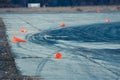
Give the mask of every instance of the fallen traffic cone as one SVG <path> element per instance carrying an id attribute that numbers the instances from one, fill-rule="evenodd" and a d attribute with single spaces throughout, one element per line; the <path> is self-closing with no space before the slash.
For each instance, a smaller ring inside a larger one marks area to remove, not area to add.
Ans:
<path id="1" fill-rule="evenodd" d="M 54 58 L 59 59 L 63 58 L 62 57 L 62 54 L 58 52 L 58 53 L 55 54 Z"/>
<path id="2" fill-rule="evenodd" d="M 21 30 L 21 32 L 25 33 L 26 32 L 27 32 L 23 27 Z"/>
<path id="3" fill-rule="evenodd" d="M 15 42 L 13 43 L 18 42 L 25 42 L 27 41 L 16 37 L 15 35 L 12 40 L 12 42 Z"/>
<path id="4" fill-rule="evenodd" d="M 61 27 L 64 27 L 65 25 L 64 21 L 63 23 L 60 24 Z"/>

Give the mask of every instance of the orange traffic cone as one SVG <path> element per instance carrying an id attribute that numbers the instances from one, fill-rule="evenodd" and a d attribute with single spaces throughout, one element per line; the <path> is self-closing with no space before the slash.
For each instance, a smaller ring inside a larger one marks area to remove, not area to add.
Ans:
<path id="1" fill-rule="evenodd" d="M 26 32 L 27 32 L 23 27 L 21 30 L 21 32 L 25 33 Z"/>
<path id="2" fill-rule="evenodd" d="M 12 42 L 25 42 L 27 41 L 16 37 L 15 35 L 12 40 Z"/>
<path id="3" fill-rule="evenodd" d="M 59 25 L 62 27 L 66 26 L 65 25 L 65 23 L 63 22 Z"/>
<path id="4" fill-rule="evenodd" d="M 99 8 L 98 10 L 97 8 L 97 13 L 101 13 L 102 10 Z"/>
<path id="5" fill-rule="evenodd" d="M 106 23 L 110 23 L 110 19 L 106 19 L 105 21 Z"/>
<path id="6" fill-rule="evenodd" d="M 59 59 L 63 58 L 62 57 L 62 54 L 58 52 L 58 53 L 55 54 L 54 58 Z"/>

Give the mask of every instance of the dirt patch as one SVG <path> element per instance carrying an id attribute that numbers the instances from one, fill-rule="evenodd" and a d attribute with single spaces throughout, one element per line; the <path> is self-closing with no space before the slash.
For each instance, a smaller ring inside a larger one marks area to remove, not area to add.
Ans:
<path id="1" fill-rule="evenodd" d="M 5 25 L 4 24 L 1 18 L 0 19 L 0 80 L 41 80 L 39 78 L 35 78 L 26 76 L 22 76 L 18 70 L 17 69 L 15 63 L 15 61 L 12 55 L 11 48 L 7 40 L 6 31 Z"/>
<path id="2" fill-rule="evenodd" d="M 120 9 L 120 5 L 112 5 L 110 6 L 85 6 L 71 7 L 52 7 L 38 8 L 0 8 L 0 12 L 88 12 L 92 11 L 96 12 L 97 10 L 106 11 L 120 11 L 119 7 Z"/>

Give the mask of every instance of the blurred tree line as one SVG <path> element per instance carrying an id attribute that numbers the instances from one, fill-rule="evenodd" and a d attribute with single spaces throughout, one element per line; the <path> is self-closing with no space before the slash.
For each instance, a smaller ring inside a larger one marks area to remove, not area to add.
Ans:
<path id="1" fill-rule="evenodd" d="M 0 6 L 3 5 L 10 6 L 8 5 L 12 5 L 16 6 L 14 5 L 21 7 L 26 7 L 27 5 L 27 3 L 40 3 L 42 7 L 44 5 L 47 6 L 53 7 L 62 6 L 78 6 L 89 5 L 93 6 L 91 5 L 119 5 L 120 4 L 120 0 L 0 0 Z"/>

